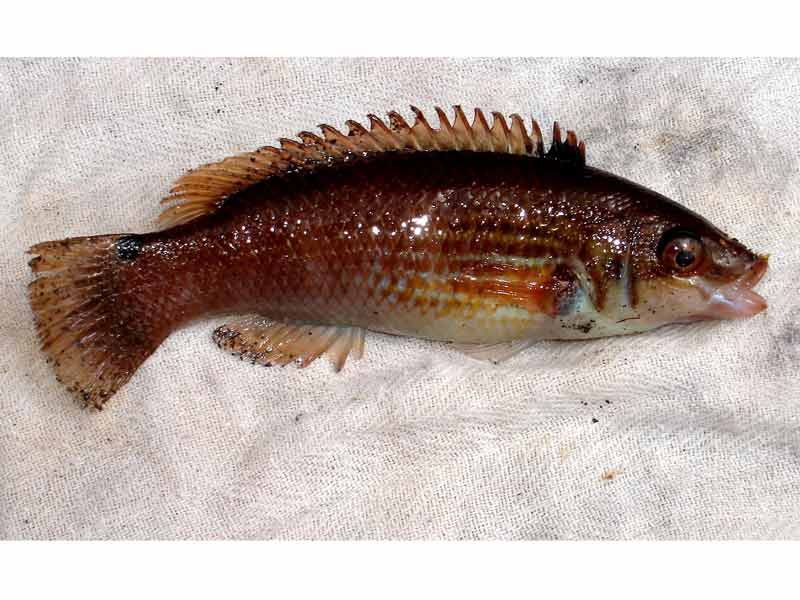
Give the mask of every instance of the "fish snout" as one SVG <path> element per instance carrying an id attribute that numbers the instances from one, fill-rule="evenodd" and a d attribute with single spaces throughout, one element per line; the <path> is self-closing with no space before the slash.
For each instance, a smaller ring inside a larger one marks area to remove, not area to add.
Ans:
<path id="1" fill-rule="evenodd" d="M 747 270 L 738 279 L 731 283 L 717 288 L 709 297 L 708 304 L 703 316 L 718 319 L 734 319 L 751 317 L 765 310 L 768 305 L 766 300 L 752 289 L 763 277 L 768 267 L 768 258 L 760 255 Z"/>

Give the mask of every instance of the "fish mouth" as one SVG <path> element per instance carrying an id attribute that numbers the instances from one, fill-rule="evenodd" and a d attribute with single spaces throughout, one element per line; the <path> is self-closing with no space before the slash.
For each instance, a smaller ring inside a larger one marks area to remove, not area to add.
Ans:
<path id="1" fill-rule="evenodd" d="M 717 319 L 736 319 L 752 317 L 766 309 L 768 305 L 766 300 L 752 289 L 763 277 L 768 267 L 768 258 L 760 255 L 743 275 L 730 284 L 711 290 L 709 296 L 707 306 L 702 315 L 703 317 Z"/>

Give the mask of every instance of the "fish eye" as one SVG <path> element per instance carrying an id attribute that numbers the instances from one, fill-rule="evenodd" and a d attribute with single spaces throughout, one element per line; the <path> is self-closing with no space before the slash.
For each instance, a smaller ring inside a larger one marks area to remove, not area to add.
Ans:
<path id="1" fill-rule="evenodd" d="M 704 257 L 704 247 L 702 242 L 690 232 L 680 230 L 676 231 L 672 230 L 664 234 L 658 248 L 658 254 L 662 264 L 672 271 L 683 273 L 693 272 L 702 262 Z"/>

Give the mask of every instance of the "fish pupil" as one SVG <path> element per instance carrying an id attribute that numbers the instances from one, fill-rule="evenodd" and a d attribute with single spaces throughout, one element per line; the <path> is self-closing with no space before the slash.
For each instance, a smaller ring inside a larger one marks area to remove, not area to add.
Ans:
<path id="1" fill-rule="evenodd" d="M 694 253 L 688 250 L 680 250 L 675 257 L 675 261 L 678 266 L 682 268 L 685 268 L 689 266 L 694 262 L 695 258 Z"/>

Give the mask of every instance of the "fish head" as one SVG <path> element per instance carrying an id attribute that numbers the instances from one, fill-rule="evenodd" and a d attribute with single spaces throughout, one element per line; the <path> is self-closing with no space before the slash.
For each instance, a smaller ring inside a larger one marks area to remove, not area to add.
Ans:
<path id="1" fill-rule="evenodd" d="M 675 209 L 654 218 L 640 228 L 640 235 L 633 249 L 634 266 L 632 276 L 636 299 L 643 325 L 656 326 L 662 324 L 712 319 L 734 319 L 752 317 L 767 308 L 767 301 L 752 289 L 767 271 L 768 261 L 766 256 L 756 254 L 734 238 L 730 237 L 701 217 L 673 204 Z"/>

